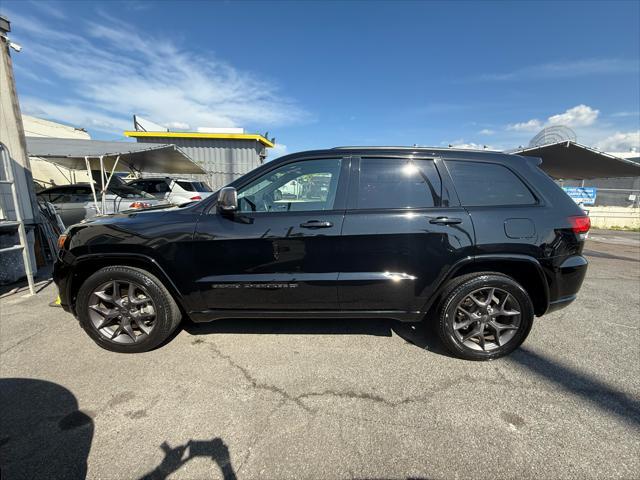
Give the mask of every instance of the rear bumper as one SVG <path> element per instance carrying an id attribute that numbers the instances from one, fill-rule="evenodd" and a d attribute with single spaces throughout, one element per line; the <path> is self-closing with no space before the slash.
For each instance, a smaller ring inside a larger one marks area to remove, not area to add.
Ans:
<path id="1" fill-rule="evenodd" d="M 550 313 L 556 311 L 565 307 L 575 300 L 585 278 L 588 267 L 588 263 L 586 259 L 580 255 L 576 255 L 564 259 L 560 265 L 554 267 L 547 273 L 549 284 L 549 306 L 546 313 Z"/>

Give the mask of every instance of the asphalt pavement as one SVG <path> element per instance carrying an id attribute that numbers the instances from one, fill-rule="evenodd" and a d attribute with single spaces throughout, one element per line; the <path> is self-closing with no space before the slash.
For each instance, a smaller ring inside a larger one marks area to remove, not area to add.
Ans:
<path id="1" fill-rule="evenodd" d="M 440 346 L 431 329 L 375 320 L 233 320 L 201 325 L 187 324 L 168 344 L 150 353 L 131 355 L 111 353 L 96 347 L 70 315 L 48 305 L 56 296 L 55 285 L 39 281 L 37 297 L 24 297 L 25 290 L 5 291 L 0 301 L 0 462 L 3 480 L 22 478 L 168 478 L 177 479 L 246 478 L 286 479 L 401 478 L 576 478 L 640 478 L 640 233 L 593 231 L 585 249 L 591 268 L 577 301 L 568 308 L 536 320 L 530 336 L 520 349 L 505 359 L 482 363 L 453 359 Z"/>

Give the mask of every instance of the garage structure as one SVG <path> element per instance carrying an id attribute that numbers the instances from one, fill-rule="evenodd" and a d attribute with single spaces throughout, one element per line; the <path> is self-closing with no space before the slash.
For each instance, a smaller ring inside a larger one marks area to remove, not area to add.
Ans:
<path id="1" fill-rule="evenodd" d="M 172 144 L 180 148 L 189 158 L 202 167 L 206 174 L 205 181 L 215 190 L 228 184 L 237 178 L 263 164 L 267 154 L 266 149 L 275 147 L 275 139 L 268 139 L 266 135 L 246 133 L 241 129 L 221 129 L 200 129 L 205 131 L 190 132 L 174 131 L 146 131 L 136 130 L 123 132 L 126 137 L 135 138 L 138 143 Z"/>

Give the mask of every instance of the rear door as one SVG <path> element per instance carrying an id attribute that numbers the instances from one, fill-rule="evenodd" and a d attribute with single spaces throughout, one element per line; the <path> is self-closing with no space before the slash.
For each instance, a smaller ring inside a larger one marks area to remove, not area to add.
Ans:
<path id="1" fill-rule="evenodd" d="M 371 156 L 354 159 L 349 191 L 349 201 L 343 225 L 341 250 L 342 266 L 338 285 L 339 305 L 342 310 L 419 312 L 446 272 L 455 261 L 471 253 L 474 242 L 473 229 L 469 215 L 458 203 L 447 176 L 440 176 L 441 161 L 432 158 L 382 157 Z"/>
<path id="2" fill-rule="evenodd" d="M 539 231 L 539 226 L 548 224 L 549 215 L 553 213 L 542 206 L 539 200 L 522 178 L 506 165 L 487 161 L 447 160 L 445 163 L 461 202 L 473 220 L 476 237 L 476 254 L 503 254 L 507 245 L 509 252 L 537 257 L 541 256 L 538 246 L 540 238 L 553 238 L 553 231 Z"/>

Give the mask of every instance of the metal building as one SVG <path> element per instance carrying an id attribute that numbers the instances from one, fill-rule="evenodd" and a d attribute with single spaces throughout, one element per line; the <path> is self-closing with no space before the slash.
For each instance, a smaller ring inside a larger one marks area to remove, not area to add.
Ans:
<path id="1" fill-rule="evenodd" d="M 266 157 L 266 148 L 274 148 L 274 141 L 258 134 L 236 133 L 214 133 L 159 131 L 125 131 L 124 135 L 133 138 L 142 143 L 152 143 L 173 144 L 177 146 L 206 171 L 206 179 L 210 186 L 215 190 L 226 185 L 235 179 L 261 165 Z"/>

